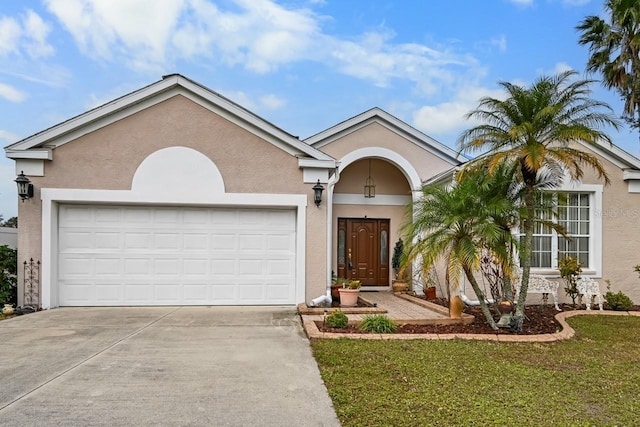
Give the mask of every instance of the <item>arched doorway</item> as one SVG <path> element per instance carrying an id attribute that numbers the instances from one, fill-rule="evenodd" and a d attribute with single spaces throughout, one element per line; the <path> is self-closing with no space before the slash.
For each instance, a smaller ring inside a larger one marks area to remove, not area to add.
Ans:
<path id="1" fill-rule="evenodd" d="M 377 157 L 364 157 L 353 161 L 341 169 L 339 181 L 333 187 L 333 250 L 332 265 L 335 276 L 361 281 L 362 286 L 375 287 L 389 287 L 392 273 L 391 264 L 392 249 L 399 235 L 399 229 L 405 218 L 406 206 L 411 202 L 413 191 L 404 171 L 395 164 L 385 159 Z M 375 193 L 365 186 L 375 185 Z"/>

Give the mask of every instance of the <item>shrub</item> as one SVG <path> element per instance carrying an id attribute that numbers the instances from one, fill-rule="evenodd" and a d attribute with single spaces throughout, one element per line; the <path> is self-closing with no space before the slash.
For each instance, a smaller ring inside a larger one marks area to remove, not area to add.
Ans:
<path id="1" fill-rule="evenodd" d="M 577 259 L 569 256 L 558 259 L 558 266 L 561 277 L 565 280 L 565 293 L 571 297 L 574 307 L 576 304 L 576 299 L 579 294 L 577 287 L 578 278 L 582 270 L 581 265 Z"/>
<path id="2" fill-rule="evenodd" d="M 17 304 L 17 251 L 6 245 L 2 245 L 0 248 L 0 303 L 5 304 Z"/>
<path id="3" fill-rule="evenodd" d="M 348 317 L 342 312 L 338 310 L 326 317 L 326 322 L 330 327 L 335 328 L 345 328 L 348 323 Z"/>
<path id="4" fill-rule="evenodd" d="M 359 327 L 363 331 L 373 333 L 392 333 L 396 331 L 397 325 L 389 318 L 385 315 L 366 315 L 361 322 Z"/>
<path id="5" fill-rule="evenodd" d="M 607 306 L 613 310 L 620 311 L 626 311 L 632 308 L 633 304 L 632 300 L 625 294 L 621 291 L 615 293 L 608 291 L 604 297 L 607 303 Z"/>

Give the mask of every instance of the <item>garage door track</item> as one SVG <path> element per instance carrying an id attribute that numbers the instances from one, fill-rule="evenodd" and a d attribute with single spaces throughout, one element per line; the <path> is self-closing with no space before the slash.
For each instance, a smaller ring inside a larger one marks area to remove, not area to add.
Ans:
<path id="1" fill-rule="evenodd" d="M 107 425 L 326 426 L 339 426 L 338 421 L 294 309 L 286 307 L 155 307 L 151 308 L 61 308 L 22 316 L 0 322 L 1 361 L 0 368 L 0 416 L 3 426 L 44 425 L 78 426 Z"/>

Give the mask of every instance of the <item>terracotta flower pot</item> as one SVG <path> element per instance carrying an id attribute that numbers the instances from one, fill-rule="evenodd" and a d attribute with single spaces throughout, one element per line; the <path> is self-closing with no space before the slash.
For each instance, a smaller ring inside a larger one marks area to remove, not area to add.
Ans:
<path id="1" fill-rule="evenodd" d="M 408 284 L 403 280 L 394 280 L 392 284 L 393 293 L 394 292 L 403 292 L 408 290 Z"/>
<path id="2" fill-rule="evenodd" d="M 359 289 L 339 288 L 340 298 L 340 305 L 350 307 L 357 306 L 358 297 L 359 293 Z"/>
<path id="3" fill-rule="evenodd" d="M 423 289 L 426 299 L 431 300 L 437 299 L 436 298 L 436 287 L 428 287 Z"/>
<path id="4" fill-rule="evenodd" d="M 340 300 L 340 295 L 339 291 L 340 287 L 336 286 L 332 286 L 331 289 L 331 296 L 333 301 L 339 302 Z"/>
<path id="5" fill-rule="evenodd" d="M 498 310 L 503 314 L 512 312 L 514 307 L 513 303 L 511 301 L 505 300 L 501 300 L 497 305 Z"/>

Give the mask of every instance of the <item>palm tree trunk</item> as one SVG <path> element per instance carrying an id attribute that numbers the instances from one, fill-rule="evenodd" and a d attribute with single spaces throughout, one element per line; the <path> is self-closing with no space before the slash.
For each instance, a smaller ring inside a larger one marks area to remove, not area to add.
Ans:
<path id="1" fill-rule="evenodd" d="M 513 299 L 513 294 L 511 278 L 505 275 L 503 278 L 503 286 L 502 293 L 503 299 L 511 302 Z M 506 313 L 501 313 L 501 317 L 497 323 L 498 326 L 503 328 L 510 327 L 513 314 L 511 311 Z"/>
<path id="2" fill-rule="evenodd" d="M 524 203 L 526 207 L 526 217 L 523 225 L 524 229 L 524 240 L 521 246 L 520 257 L 522 269 L 521 285 L 518 300 L 516 304 L 515 316 L 516 320 L 522 319 L 524 315 L 524 310 L 528 287 L 531 265 L 531 257 L 535 215 L 535 189 L 531 186 L 527 185 L 525 189 L 524 199 Z"/>
<path id="3" fill-rule="evenodd" d="M 492 329 L 497 330 L 498 327 L 486 303 L 486 299 L 484 294 L 481 290 L 474 276 L 472 271 L 468 268 L 464 266 L 464 271 L 466 276 L 472 287 L 480 303 L 481 308 L 484 315 L 488 323 Z"/>

